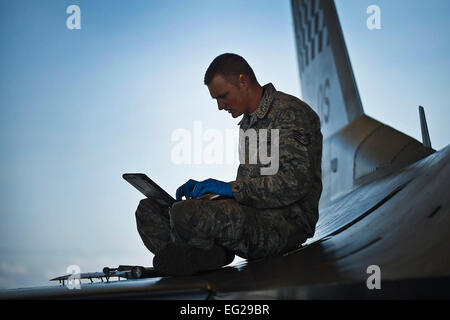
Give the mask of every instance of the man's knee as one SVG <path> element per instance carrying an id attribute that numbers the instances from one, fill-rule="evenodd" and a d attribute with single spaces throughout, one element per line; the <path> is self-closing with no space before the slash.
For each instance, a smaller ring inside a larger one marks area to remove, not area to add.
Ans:
<path id="1" fill-rule="evenodd" d="M 147 203 L 149 199 L 141 199 L 135 213 L 136 218 L 139 220 L 141 219 L 143 214 L 145 210 L 148 206 L 145 204 Z"/>
<path id="2" fill-rule="evenodd" d="M 137 220 L 140 220 L 141 218 L 143 206 L 143 203 L 144 199 L 142 199 L 139 203 L 139 204 L 135 212 L 135 216 Z"/>
<path id="3" fill-rule="evenodd" d="M 140 200 L 139 204 L 136 210 L 135 215 L 137 220 L 140 221 L 146 220 L 148 216 L 150 216 L 153 214 L 160 214 L 163 210 L 160 205 L 157 204 L 154 200 L 147 198 Z"/>

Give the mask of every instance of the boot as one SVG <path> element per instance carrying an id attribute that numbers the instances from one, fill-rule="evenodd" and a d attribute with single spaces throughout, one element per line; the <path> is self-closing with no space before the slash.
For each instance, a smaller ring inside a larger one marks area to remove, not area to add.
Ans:
<path id="1" fill-rule="evenodd" d="M 218 269 L 223 266 L 233 261 L 235 255 L 229 253 L 222 247 L 215 245 L 209 250 L 200 249 L 184 245 L 176 245 L 173 243 L 169 243 L 166 247 L 156 254 L 153 260 L 154 269 L 163 274 L 176 276 L 191 275 L 203 271 Z"/>

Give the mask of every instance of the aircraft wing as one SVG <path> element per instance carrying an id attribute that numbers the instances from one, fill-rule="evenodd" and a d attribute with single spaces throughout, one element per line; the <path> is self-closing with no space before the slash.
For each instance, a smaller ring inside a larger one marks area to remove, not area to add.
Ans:
<path id="1" fill-rule="evenodd" d="M 374 181 L 331 202 L 321 210 L 315 236 L 300 248 L 286 255 L 257 261 L 247 262 L 192 276 L 180 277 L 161 277 L 81 284 L 81 289 L 69 289 L 64 285 L 42 288 L 3 290 L 0 295 L 3 299 L 38 298 L 76 299 L 115 298 L 192 299 L 346 299 L 450 298 L 447 287 L 450 282 L 450 245 L 448 233 L 450 226 L 450 206 L 448 194 L 450 177 L 450 146 L 383 178 Z M 367 284 L 370 274 L 367 269 L 371 266 L 377 266 L 381 273 L 381 290 L 369 289 Z"/>

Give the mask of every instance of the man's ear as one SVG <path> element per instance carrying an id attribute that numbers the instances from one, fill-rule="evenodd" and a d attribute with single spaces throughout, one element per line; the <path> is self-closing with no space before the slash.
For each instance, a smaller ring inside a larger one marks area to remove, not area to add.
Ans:
<path id="1" fill-rule="evenodd" d="M 239 86 L 244 89 L 248 89 L 249 85 L 249 77 L 247 75 L 241 74 L 240 73 L 238 80 Z"/>

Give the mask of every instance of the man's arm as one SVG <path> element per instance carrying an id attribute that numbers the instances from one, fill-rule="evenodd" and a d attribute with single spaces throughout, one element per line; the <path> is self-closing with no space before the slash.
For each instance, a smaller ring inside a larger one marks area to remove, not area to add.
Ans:
<path id="1" fill-rule="evenodd" d="M 273 175 L 262 176 L 230 182 L 231 189 L 234 197 L 237 201 L 243 204 L 258 208 L 271 208 L 282 207 L 293 203 L 301 199 L 309 192 L 312 185 L 314 171 L 311 169 L 310 156 L 309 152 L 313 152 L 312 139 L 312 131 L 313 125 L 307 121 L 302 120 L 302 116 L 296 112 L 290 111 L 283 114 L 279 122 L 279 169 L 277 173 Z"/>

